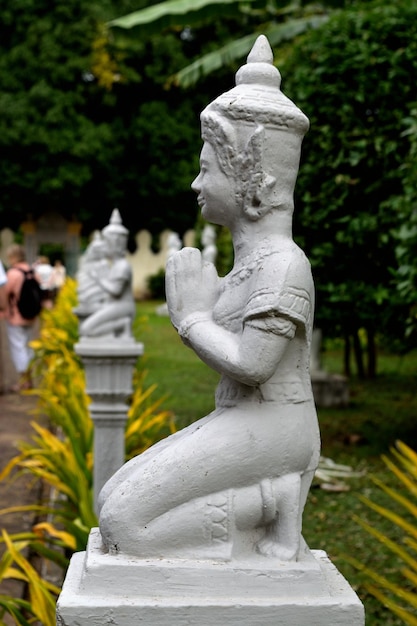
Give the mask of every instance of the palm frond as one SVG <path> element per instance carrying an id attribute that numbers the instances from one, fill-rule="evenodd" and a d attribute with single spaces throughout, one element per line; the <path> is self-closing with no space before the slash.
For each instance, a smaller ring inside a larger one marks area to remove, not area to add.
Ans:
<path id="1" fill-rule="evenodd" d="M 242 4 L 242 0 L 167 0 L 167 1 L 159 3 L 114 19 L 107 23 L 110 28 L 137 29 L 135 35 L 138 36 L 141 28 L 145 28 L 147 36 L 152 32 L 158 32 L 169 26 L 190 25 L 200 21 L 205 18 L 211 16 L 215 17 L 226 14 L 236 14 L 237 6 Z M 249 4 L 254 3 L 258 0 L 245 0 L 243 4 Z"/>
<path id="2" fill-rule="evenodd" d="M 255 32 L 230 42 L 213 52 L 204 55 L 168 79 L 167 86 L 174 85 L 186 88 L 195 84 L 202 78 L 225 66 L 240 60 L 246 56 L 249 52 L 257 38 L 261 33 Z M 317 16 L 296 19 L 292 19 L 280 24 L 270 24 L 261 31 L 266 36 L 272 46 L 277 46 L 283 42 L 291 40 L 310 29 L 319 27 L 329 18 L 326 16 Z"/>
<path id="3" fill-rule="evenodd" d="M 346 555 L 345 560 L 349 562 L 357 569 L 363 573 L 370 582 L 365 583 L 364 588 L 409 626 L 417 626 L 417 618 L 415 614 L 417 607 L 417 560 L 416 556 L 417 548 L 417 507 L 412 500 L 417 494 L 417 454 L 403 442 L 397 442 L 395 448 L 391 452 L 398 465 L 384 454 L 383 459 L 388 468 L 396 478 L 402 488 L 406 490 L 405 494 L 388 486 L 377 478 L 371 479 L 390 499 L 393 506 L 401 505 L 411 519 L 407 519 L 389 507 L 378 504 L 365 497 L 360 498 L 365 505 L 381 517 L 389 521 L 398 529 L 404 532 L 401 543 L 391 538 L 384 532 L 357 516 L 352 516 L 365 531 L 376 539 L 401 561 L 406 565 L 400 570 L 404 580 L 404 585 L 394 583 L 386 578 L 381 576 L 373 569 L 365 566 L 356 559 Z"/>

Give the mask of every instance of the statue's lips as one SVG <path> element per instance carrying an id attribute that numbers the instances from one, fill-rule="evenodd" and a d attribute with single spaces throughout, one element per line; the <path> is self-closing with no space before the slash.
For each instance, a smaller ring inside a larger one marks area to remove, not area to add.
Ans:
<path id="1" fill-rule="evenodd" d="M 198 196 L 197 201 L 198 204 L 201 209 L 203 209 L 205 205 L 205 203 L 204 199 L 200 196 Z"/>

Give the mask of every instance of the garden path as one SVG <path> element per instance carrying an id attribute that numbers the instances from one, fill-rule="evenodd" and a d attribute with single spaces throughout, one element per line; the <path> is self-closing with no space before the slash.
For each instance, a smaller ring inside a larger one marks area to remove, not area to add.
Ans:
<path id="1" fill-rule="evenodd" d="M 37 402 L 37 397 L 18 393 L 5 393 L 0 395 L 0 472 L 18 452 L 17 444 L 21 441 L 30 439 L 33 432 L 31 421 L 36 418 L 32 414 Z M 41 485 L 33 481 L 33 478 L 21 476 L 12 481 L 8 480 L 0 481 L 0 510 L 7 507 L 30 504 L 38 502 L 41 496 Z M 35 520 L 35 514 L 18 512 L 0 517 L 0 529 L 4 529 L 11 534 L 30 530 Z M 0 594 L 5 594 L 17 597 L 24 597 L 25 589 L 24 584 L 18 581 L 8 580 L 0 583 Z"/>

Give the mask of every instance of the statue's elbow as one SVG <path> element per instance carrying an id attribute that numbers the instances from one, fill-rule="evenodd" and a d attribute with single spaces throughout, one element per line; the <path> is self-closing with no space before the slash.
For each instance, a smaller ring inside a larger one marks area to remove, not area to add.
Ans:
<path id="1" fill-rule="evenodd" d="M 274 368 L 265 367 L 263 364 L 254 364 L 253 367 L 245 369 L 240 378 L 240 382 L 249 386 L 255 387 L 265 383 L 270 379 L 276 369 Z M 263 367 L 258 367 L 261 365 Z"/>

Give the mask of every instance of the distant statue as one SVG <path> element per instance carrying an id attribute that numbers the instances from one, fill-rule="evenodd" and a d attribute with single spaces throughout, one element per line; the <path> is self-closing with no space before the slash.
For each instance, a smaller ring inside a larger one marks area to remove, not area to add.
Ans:
<path id="1" fill-rule="evenodd" d="M 202 254 L 202 260 L 215 264 L 217 256 L 216 237 L 216 233 L 214 227 L 210 224 L 206 224 L 202 232 L 201 240 L 203 247 Z"/>
<path id="2" fill-rule="evenodd" d="M 178 234 L 179 233 L 173 232 L 169 234 L 167 241 L 167 257 L 166 255 L 167 260 L 176 252 L 180 250 L 182 246 L 182 242 Z"/>
<path id="3" fill-rule="evenodd" d="M 100 497 L 100 529 L 104 544 L 110 552 L 145 557 L 241 559 L 256 553 L 275 562 L 297 560 L 306 548 L 301 535 L 302 515 L 309 488 L 319 460 L 319 432 L 309 372 L 314 302 L 314 290 L 309 261 L 292 239 L 293 192 L 298 170 L 302 139 L 309 126 L 308 118 L 280 91 L 280 74 L 273 64 L 272 52 L 266 37 L 260 36 L 236 77 L 237 87 L 215 99 L 201 114 L 203 145 L 200 159 L 201 171 L 192 184 L 205 220 L 230 228 L 234 247 L 234 267 L 228 275 L 220 279 L 213 264 L 204 261 L 198 249 L 186 247 L 172 255 L 167 264 L 166 289 L 171 320 L 185 344 L 222 376 L 216 392 L 216 408 L 212 413 L 157 444 L 124 465 L 103 488 Z"/>
<path id="4" fill-rule="evenodd" d="M 92 242 L 91 247 L 81 269 L 79 292 L 79 303 L 78 311 L 82 312 L 90 307 L 94 310 L 80 323 L 79 331 L 81 337 L 103 337 L 116 338 L 132 336 L 131 328 L 132 320 L 135 314 L 135 305 L 132 289 L 132 270 L 126 258 L 128 230 L 123 226 L 118 209 L 114 209 L 108 226 L 103 229 L 100 238 Z"/>
<path id="5" fill-rule="evenodd" d="M 88 246 L 80 261 L 79 269 L 77 273 L 77 294 L 79 303 L 74 311 L 80 319 L 84 319 L 102 307 L 104 303 L 109 302 L 110 298 L 110 293 L 101 285 L 101 280 L 109 275 L 110 263 L 107 257 L 107 246 L 100 232 L 96 232 Z"/>
<path id="6" fill-rule="evenodd" d="M 321 329 L 315 328 L 314 327 L 312 335 L 311 347 L 310 364 L 310 370 L 311 374 L 323 371 L 322 370 L 321 363 L 322 332 Z"/>
<path id="7" fill-rule="evenodd" d="M 167 243 L 166 264 L 170 257 L 174 254 L 181 249 L 182 245 L 181 239 L 177 232 L 171 232 L 167 239 Z M 156 311 L 157 315 L 162 316 L 168 316 L 169 314 L 168 307 L 166 301 L 156 307 Z"/>

